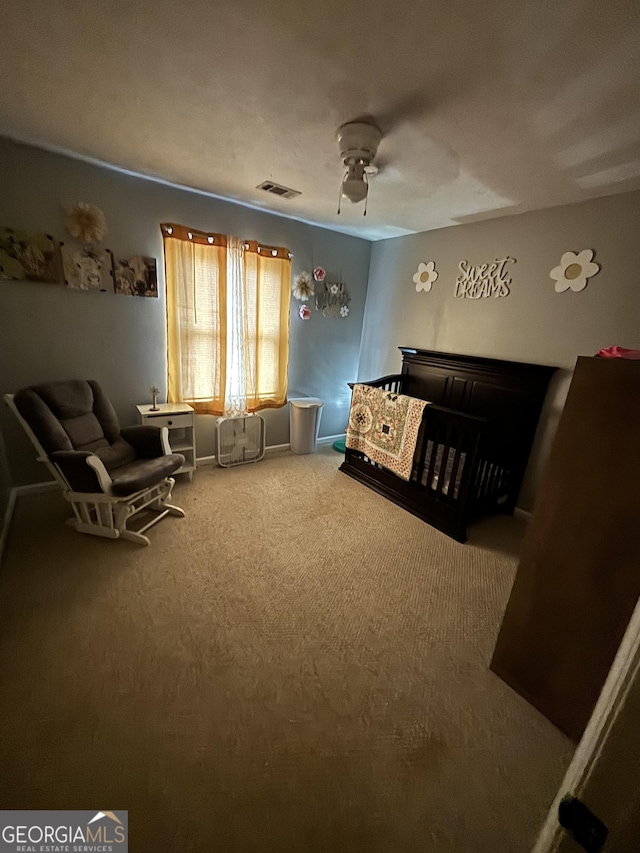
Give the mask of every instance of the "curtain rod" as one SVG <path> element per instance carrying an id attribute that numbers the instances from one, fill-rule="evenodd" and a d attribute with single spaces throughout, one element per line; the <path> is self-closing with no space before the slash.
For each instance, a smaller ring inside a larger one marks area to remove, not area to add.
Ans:
<path id="1" fill-rule="evenodd" d="M 160 227 L 164 234 L 171 237 L 177 231 L 176 238 L 180 232 L 188 239 L 193 240 L 199 238 L 198 242 L 206 242 L 211 245 L 226 245 L 226 236 L 215 233 L 202 231 L 171 223 L 162 223 Z M 260 253 L 269 253 L 275 257 L 281 252 L 288 255 L 289 260 L 295 256 L 286 247 L 276 247 L 249 240 L 243 240 L 243 248 L 249 249 L 252 243 L 256 246 L 256 250 Z"/>

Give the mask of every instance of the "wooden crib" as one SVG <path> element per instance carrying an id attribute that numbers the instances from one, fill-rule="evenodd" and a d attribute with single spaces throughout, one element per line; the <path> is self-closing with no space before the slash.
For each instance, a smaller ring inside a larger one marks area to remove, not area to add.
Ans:
<path id="1" fill-rule="evenodd" d="M 359 452 L 347 448 L 341 470 L 460 542 L 465 542 L 468 523 L 480 516 L 498 512 L 513 514 L 549 381 L 556 368 L 546 366 L 400 347 L 403 358 L 402 373 L 381 378 L 364 384 L 430 401 L 425 408 L 410 481 L 403 480 Z"/>

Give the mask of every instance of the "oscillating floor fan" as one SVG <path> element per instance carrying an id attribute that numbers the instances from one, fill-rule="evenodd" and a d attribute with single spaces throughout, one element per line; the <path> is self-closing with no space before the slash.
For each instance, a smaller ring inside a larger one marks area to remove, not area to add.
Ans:
<path id="1" fill-rule="evenodd" d="M 241 416 L 223 417 L 218 420 L 217 427 L 217 459 L 219 466 L 228 467 L 259 461 L 264 456 L 265 448 L 265 421 L 260 415 L 251 414 Z"/>

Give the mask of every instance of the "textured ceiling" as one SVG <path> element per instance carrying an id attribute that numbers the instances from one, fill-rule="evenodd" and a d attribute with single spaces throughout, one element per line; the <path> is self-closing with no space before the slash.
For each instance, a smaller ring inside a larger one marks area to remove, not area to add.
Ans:
<path id="1" fill-rule="evenodd" d="M 560 204 L 640 187 L 640 3 L 614 0 L 489 0 L 485 2 L 350 0 L 235 0 L 219 4 L 206 0 L 100 0 L 4 0 L 0 41 L 0 134 L 72 153 L 372 239 Z M 342 174 L 334 132 L 342 122 L 364 115 L 376 116 L 385 134 L 379 150 L 382 171 L 372 182 L 368 214 L 346 202 L 337 217 L 338 189 Z M 267 178 L 303 192 L 297 199 L 283 200 L 253 188 Z"/>

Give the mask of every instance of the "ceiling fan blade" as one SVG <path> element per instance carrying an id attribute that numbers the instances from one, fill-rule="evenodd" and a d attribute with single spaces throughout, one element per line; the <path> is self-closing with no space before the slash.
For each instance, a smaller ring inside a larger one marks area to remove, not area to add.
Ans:
<path id="1" fill-rule="evenodd" d="M 423 92 L 416 91 L 400 98 L 387 109 L 377 113 L 374 120 L 384 135 L 389 135 L 399 126 L 404 123 L 425 116 L 431 108 L 431 103 Z"/>
<path id="2" fill-rule="evenodd" d="M 377 155 L 374 161 L 374 164 L 377 169 L 377 173 L 375 174 L 380 174 L 390 165 L 391 161 L 389 158 L 381 157 Z"/>

